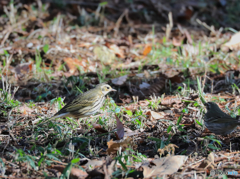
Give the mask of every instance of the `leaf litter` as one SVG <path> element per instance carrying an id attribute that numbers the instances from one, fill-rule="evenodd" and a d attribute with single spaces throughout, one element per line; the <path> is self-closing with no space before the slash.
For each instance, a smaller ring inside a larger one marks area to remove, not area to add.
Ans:
<path id="1" fill-rule="evenodd" d="M 147 178 L 164 175 L 170 178 L 179 177 L 209 176 L 211 172 L 221 165 L 221 170 L 232 171 L 239 161 L 239 134 L 238 130 L 228 136 L 214 136 L 203 127 L 203 113 L 205 109 L 199 98 L 196 77 L 201 76 L 206 101 L 216 101 L 224 111 L 232 115 L 238 115 L 239 96 L 239 33 L 230 34 L 200 21 L 196 21 L 207 29 L 194 31 L 179 25 L 172 29 L 171 24 L 167 26 L 165 30 L 159 30 L 156 24 L 156 34 L 151 31 L 152 25 L 144 24 L 137 25 L 137 21 L 128 10 L 123 11 L 122 15 L 114 22 L 103 16 L 99 16 L 100 9 L 105 5 L 99 5 L 96 11 L 83 7 L 79 7 L 78 12 L 86 18 L 95 13 L 95 20 L 99 18 L 99 26 L 72 27 L 69 22 L 78 17 L 71 14 L 66 15 L 58 14 L 55 20 L 47 20 L 52 14 L 47 11 L 38 11 L 28 4 L 21 6 L 15 6 L 11 4 L 5 8 L 6 17 L 1 17 L 0 22 L 4 28 L 0 31 L 1 43 L 1 61 L 0 104 L 1 161 L 1 177 L 43 177 L 47 175 L 53 177 L 87 178 L 134 177 Z M 40 120 L 51 116 L 67 102 L 101 82 L 107 82 L 119 91 L 107 99 L 100 115 L 78 120 L 60 119 L 44 124 L 37 124 Z M 173 18 L 188 20 L 192 17 L 192 8 L 185 8 L 185 14 L 175 14 Z M 49 8 L 37 1 L 40 9 Z M 118 11 L 113 7 L 105 6 L 111 9 L 111 14 Z M 162 10 L 166 11 L 169 7 L 165 4 Z M 22 12 L 18 14 L 15 8 L 19 8 Z M 199 8 L 199 4 L 195 2 L 194 7 Z M 166 20 L 172 21 L 170 14 Z M 143 5 L 138 4 L 137 8 L 141 9 Z M 113 36 L 108 38 L 105 33 Z M 107 28 L 103 24 L 109 23 Z"/>

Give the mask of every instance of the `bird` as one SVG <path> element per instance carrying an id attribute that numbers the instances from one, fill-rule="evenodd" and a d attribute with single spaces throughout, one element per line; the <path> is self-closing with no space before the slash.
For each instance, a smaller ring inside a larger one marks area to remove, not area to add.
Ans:
<path id="1" fill-rule="evenodd" d="M 72 117 L 76 119 L 85 117 L 90 116 L 94 114 L 99 111 L 99 110 L 102 106 L 105 99 L 105 97 L 108 93 L 112 91 L 117 91 L 110 86 L 110 85 L 103 83 L 96 85 L 96 87 L 88 91 L 83 93 L 78 96 L 72 101 L 68 103 L 60 110 L 50 118 L 47 120 L 51 120 L 62 117 Z"/>
<path id="2" fill-rule="evenodd" d="M 204 123 L 207 128 L 213 133 L 217 135 L 225 135 L 229 134 L 240 124 L 239 117 L 234 118 L 227 114 L 222 111 L 216 103 L 212 102 L 208 102 L 204 104 L 206 106 L 207 112 L 204 117 Z"/>

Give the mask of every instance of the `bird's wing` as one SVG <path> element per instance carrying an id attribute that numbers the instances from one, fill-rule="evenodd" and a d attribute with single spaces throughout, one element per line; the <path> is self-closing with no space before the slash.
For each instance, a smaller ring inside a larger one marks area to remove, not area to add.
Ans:
<path id="1" fill-rule="evenodd" d="M 214 116 L 214 119 L 211 120 L 211 122 L 222 123 L 227 123 L 235 121 L 237 122 L 237 120 L 236 119 L 231 117 L 232 116 L 226 115 L 222 116 Z"/>
<path id="2" fill-rule="evenodd" d="M 61 114 L 59 113 L 70 112 L 82 109 L 86 107 L 91 106 L 98 100 L 99 100 L 100 96 L 101 95 L 96 92 L 98 91 L 94 92 L 96 91 L 91 91 L 91 94 L 90 91 L 89 91 L 85 93 L 80 95 L 75 99 L 67 104 L 57 113 L 55 114 L 57 115 Z"/>

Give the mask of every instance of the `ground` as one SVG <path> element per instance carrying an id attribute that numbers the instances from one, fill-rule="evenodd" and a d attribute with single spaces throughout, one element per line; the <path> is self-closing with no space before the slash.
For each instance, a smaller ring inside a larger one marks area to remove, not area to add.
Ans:
<path id="1" fill-rule="evenodd" d="M 235 118 L 240 114 L 239 106 L 240 102 L 239 57 L 240 43 L 239 24 L 234 21 L 239 12 L 234 11 L 240 4 L 234 1 L 221 1 L 213 3 L 197 3 L 189 0 L 178 4 L 186 8 L 184 13 L 177 14 L 178 5 L 170 3 L 160 4 L 152 0 L 147 4 L 139 2 L 97 2 L 88 3 L 79 1 L 78 4 L 57 4 L 39 1 L 33 2 L 4 2 L 0 18 L 0 36 L 1 40 L 0 55 L 0 71 L 1 75 L 0 88 L 0 148 L 1 152 L 0 167 L 1 177 L 18 178 L 54 178 L 159 178 L 163 177 L 174 178 L 201 178 L 222 176 L 226 178 L 238 177 L 239 147 L 239 127 L 227 136 L 215 135 L 204 126 L 205 102 L 213 101 L 226 113 Z M 107 83 L 118 91 L 109 93 L 101 110 L 93 116 L 78 119 L 70 118 L 62 118 L 46 121 L 67 103 L 83 93 L 93 88 L 100 83 Z"/>

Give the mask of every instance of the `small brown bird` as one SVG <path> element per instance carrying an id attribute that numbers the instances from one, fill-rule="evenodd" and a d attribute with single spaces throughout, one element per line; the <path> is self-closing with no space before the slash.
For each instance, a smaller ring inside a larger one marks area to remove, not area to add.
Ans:
<path id="1" fill-rule="evenodd" d="M 62 117 L 70 117 L 77 118 L 75 119 L 86 117 L 95 114 L 102 106 L 105 99 L 105 95 L 112 91 L 117 91 L 107 84 L 102 83 L 102 84 L 97 85 L 95 88 L 83 93 L 77 97 L 72 101 L 67 104 L 59 111 L 53 116 L 49 119 L 47 120 L 50 120 Z"/>
<path id="2" fill-rule="evenodd" d="M 233 118 L 229 115 L 223 112 L 216 103 L 212 102 L 209 102 L 204 104 L 205 105 L 207 109 L 207 113 L 205 114 L 204 121 L 205 125 L 211 132 L 216 134 L 219 135 L 226 135 L 231 133 L 240 123 L 240 120 L 239 122 L 238 118 Z"/>

